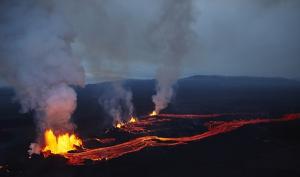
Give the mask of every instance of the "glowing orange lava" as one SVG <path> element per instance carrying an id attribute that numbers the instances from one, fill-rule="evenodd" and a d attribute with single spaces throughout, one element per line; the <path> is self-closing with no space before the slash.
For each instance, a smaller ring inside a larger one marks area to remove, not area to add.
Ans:
<path id="1" fill-rule="evenodd" d="M 127 121 L 129 122 L 124 122 L 126 123 L 119 121 L 117 121 L 114 126 L 114 127 L 119 129 L 124 127 L 125 126 L 130 123 L 136 123 L 137 122 L 137 118 L 136 117 L 132 117 Z"/>
<path id="2" fill-rule="evenodd" d="M 158 115 L 156 111 L 154 111 L 148 115 L 153 116 L 154 116 Z"/>
<path id="3" fill-rule="evenodd" d="M 232 131 L 247 125 L 256 124 L 290 121 L 293 120 L 300 119 L 300 113 L 291 114 L 285 115 L 279 118 L 274 119 L 266 118 L 256 118 L 248 120 L 244 120 L 240 119 L 239 120 L 219 121 L 209 121 L 206 126 L 208 127 L 207 131 L 189 136 L 177 137 L 161 137 L 153 135 L 143 135 L 127 141 L 104 147 L 101 147 L 93 149 L 85 149 L 83 152 L 69 153 L 64 154 L 64 157 L 68 159 L 69 163 L 75 165 L 83 164 L 85 160 L 89 159 L 95 161 L 103 160 L 107 160 L 119 157 L 126 154 L 138 151 L 147 147 L 152 147 L 173 146 L 187 143 L 193 141 L 198 141 L 205 138 Z M 158 119 L 152 117 L 148 117 L 130 126 L 125 125 L 120 129 L 128 129 L 128 133 L 136 129 L 147 129 L 147 126 L 152 125 L 158 124 L 161 122 L 167 122 L 175 120 L 173 119 L 166 119 L 162 118 Z M 203 119 L 203 116 L 199 115 L 189 115 L 185 117 L 185 115 L 173 115 L 176 117 L 182 119 Z M 209 117 L 218 117 L 218 115 L 206 115 Z M 170 113 L 168 116 L 172 116 Z"/>
<path id="4" fill-rule="evenodd" d="M 124 124 L 123 122 L 118 122 L 115 124 L 115 128 L 120 128 L 125 125 Z"/>
<path id="5" fill-rule="evenodd" d="M 129 121 L 129 123 L 133 123 L 137 122 L 137 118 L 133 117 L 131 117 Z"/>
<path id="6" fill-rule="evenodd" d="M 44 134 L 45 142 L 45 146 L 42 151 L 43 152 L 49 152 L 49 150 L 51 154 L 64 154 L 68 152 L 68 151 L 75 150 L 78 148 L 76 147 L 82 146 L 82 140 L 75 136 L 77 135 L 67 133 L 60 135 L 56 136 L 51 129 L 48 129 Z"/>

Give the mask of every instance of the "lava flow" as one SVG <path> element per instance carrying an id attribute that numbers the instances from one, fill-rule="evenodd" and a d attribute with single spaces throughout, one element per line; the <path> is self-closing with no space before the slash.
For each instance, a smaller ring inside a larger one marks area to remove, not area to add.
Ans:
<path id="1" fill-rule="evenodd" d="M 42 151 L 45 156 L 47 156 L 47 153 L 54 154 L 64 154 L 68 152 L 68 151 L 75 150 L 79 147 L 82 146 L 82 140 L 75 136 L 77 135 L 71 134 L 71 135 L 67 133 L 60 135 L 56 136 L 53 132 L 53 131 L 49 129 L 49 130 L 46 131 L 44 135 L 45 141 L 45 146 Z"/>
<path id="2" fill-rule="evenodd" d="M 222 120 L 218 121 L 215 120 L 202 123 L 206 128 L 206 131 L 196 133 L 192 135 L 176 137 L 164 137 L 156 135 L 146 134 L 142 134 L 138 137 L 133 138 L 128 140 L 124 142 L 117 143 L 113 145 L 98 148 L 90 149 L 86 149 L 80 152 L 68 153 L 63 154 L 64 157 L 67 158 L 70 164 L 75 165 L 83 164 L 85 160 L 91 160 L 96 161 L 113 159 L 129 153 L 135 152 L 147 147 L 154 147 L 171 146 L 183 144 L 193 141 L 198 141 L 205 138 L 223 133 L 229 132 L 246 125 L 263 123 L 280 122 L 289 121 L 293 120 L 300 119 L 300 113 L 295 114 L 289 114 L 276 119 L 264 118 L 244 119 L 228 120 L 226 121 Z M 190 115 L 185 117 L 184 115 L 177 115 L 173 120 L 171 115 L 167 115 L 171 118 L 155 117 L 147 117 L 133 124 L 128 123 L 120 127 L 120 129 L 130 133 L 132 129 L 133 130 L 147 130 L 150 126 L 154 126 L 153 130 L 161 128 L 160 124 L 171 123 L 176 123 L 176 120 L 185 120 L 198 119 L 201 121 L 205 121 L 204 116 L 202 115 Z M 208 115 L 205 117 L 214 119 L 223 115 L 219 114 L 212 115 Z"/>

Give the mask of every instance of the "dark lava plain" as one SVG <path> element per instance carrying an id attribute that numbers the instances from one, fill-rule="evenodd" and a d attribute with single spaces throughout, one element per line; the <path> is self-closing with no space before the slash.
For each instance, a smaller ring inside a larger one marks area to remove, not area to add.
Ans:
<path id="1" fill-rule="evenodd" d="M 249 125 L 233 131 L 207 138 L 197 142 L 171 147 L 147 148 L 135 153 L 128 154 L 112 160 L 94 163 L 87 161 L 85 165 L 79 166 L 71 166 L 66 164 L 66 159 L 59 156 L 55 156 L 45 159 L 39 156 L 34 156 L 29 160 L 27 153 L 30 142 L 34 141 L 36 130 L 32 113 L 21 114 L 19 105 L 11 100 L 15 93 L 9 88 L 1 88 L 0 93 L 0 176 L 41 177 L 71 177 L 75 176 L 82 177 L 86 176 L 113 177 L 138 176 L 149 177 L 182 176 L 217 177 L 248 177 L 259 176 L 264 177 L 269 176 L 296 177 L 300 176 L 300 120 L 264 124 Z M 165 113 L 186 114 L 241 113 L 252 113 L 269 117 L 276 117 L 283 114 L 300 112 L 300 82 L 279 78 L 228 77 L 212 76 L 194 76 L 179 80 L 175 87 L 176 95 Z M 99 97 L 110 83 L 88 85 L 84 88 L 76 88 L 78 95 L 78 107 L 72 119 L 77 124 L 77 132 L 82 138 L 99 137 L 105 130 L 111 126 L 111 122 L 98 103 Z M 154 92 L 155 80 L 128 80 L 124 82 L 125 86 L 133 91 L 133 101 L 137 116 L 143 116 L 152 111 L 153 107 L 151 96 Z M 117 137 L 123 134 L 116 134 Z"/>

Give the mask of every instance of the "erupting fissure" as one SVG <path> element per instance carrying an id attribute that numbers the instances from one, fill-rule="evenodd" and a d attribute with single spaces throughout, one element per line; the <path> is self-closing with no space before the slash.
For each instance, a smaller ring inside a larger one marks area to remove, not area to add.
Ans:
<path id="1" fill-rule="evenodd" d="M 131 117 L 129 121 L 129 123 L 133 123 L 137 122 L 137 118 L 133 117 Z"/>
<path id="2" fill-rule="evenodd" d="M 54 134 L 51 130 L 46 131 L 45 138 L 47 146 L 43 150 L 43 152 L 50 150 L 52 154 L 60 154 L 67 158 L 70 164 L 75 165 L 83 164 L 85 160 L 91 160 L 96 161 L 113 159 L 129 153 L 135 152 L 147 147 L 154 147 L 173 146 L 187 143 L 193 141 L 197 141 L 220 134 L 232 131 L 247 125 L 265 123 L 290 121 L 300 119 L 300 113 L 295 113 L 293 114 L 288 114 L 281 117 L 272 119 L 268 118 L 254 117 L 250 119 L 248 118 L 245 119 L 237 118 L 237 116 L 245 116 L 242 114 L 234 114 L 234 118 L 228 120 L 228 117 L 232 114 L 220 114 L 198 115 L 186 114 L 188 115 L 168 114 L 163 114 L 159 118 L 151 116 L 146 117 L 138 121 L 133 116 L 128 122 L 118 126 L 118 123 L 116 127 L 123 131 L 130 133 L 140 132 L 139 136 L 134 136 L 134 138 L 122 142 L 118 142 L 97 148 L 89 149 L 83 149 L 82 151 L 74 152 L 68 152 L 71 150 L 75 150 L 77 146 L 82 146 L 82 141 L 74 135 L 65 134 L 57 137 Z M 162 124 L 164 124 L 168 122 L 177 124 L 176 121 L 181 121 L 184 119 L 186 121 L 198 119 L 207 129 L 203 132 L 201 132 L 191 135 L 179 137 L 161 137 L 151 133 L 159 130 Z M 217 118 L 223 118 L 220 120 Z M 225 120 L 224 117 L 227 117 Z"/>
<path id="3" fill-rule="evenodd" d="M 49 152 L 52 154 L 63 154 L 69 152 L 67 151 L 75 150 L 79 147 L 82 146 L 82 140 L 80 139 L 74 134 L 64 133 L 66 134 L 58 135 L 56 136 L 52 130 L 50 129 L 45 131 L 44 136 L 45 142 L 45 146 L 42 150 L 42 151 L 45 155 L 48 151 Z"/>
<path id="4" fill-rule="evenodd" d="M 125 124 L 122 122 L 118 122 L 115 124 L 115 128 L 120 128 Z"/>
<path id="5" fill-rule="evenodd" d="M 152 116 L 157 116 L 158 115 L 156 111 L 151 112 L 149 115 Z"/>
<path id="6" fill-rule="evenodd" d="M 126 123 L 119 121 L 115 123 L 114 127 L 117 128 L 121 128 L 125 125 L 129 123 L 136 123 L 138 119 L 135 117 L 131 117 L 128 121 L 127 123 Z"/>

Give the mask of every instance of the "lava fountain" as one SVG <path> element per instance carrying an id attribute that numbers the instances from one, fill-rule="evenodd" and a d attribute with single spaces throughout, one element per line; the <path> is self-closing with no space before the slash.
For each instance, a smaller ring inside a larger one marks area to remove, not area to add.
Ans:
<path id="1" fill-rule="evenodd" d="M 119 128 L 119 129 L 126 125 L 127 124 L 131 123 L 135 123 L 139 120 L 135 117 L 131 117 L 128 121 L 129 122 L 125 122 L 125 123 L 120 121 L 116 122 L 114 126 L 115 128 Z"/>
<path id="2" fill-rule="evenodd" d="M 129 121 L 129 123 L 133 123 L 137 122 L 137 118 L 135 117 L 131 117 Z"/>
<path id="3" fill-rule="evenodd" d="M 113 126 L 116 128 L 120 128 L 125 125 L 124 124 L 123 122 L 118 122 Z"/>
<path id="4" fill-rule="evenodd" d="M 75 150 L 79 147 L 82 146 L 82 140 L 79 138 L 74 134 L 64 133 L 66 134 L 58 135 L 56 136 L 52 130 L 50 129 L 45 131 L 44 136 L 45 142 L 45 146 L 42 150 L 43 153 L 46 154 L 49 152 L 52 154 L 64 154 L 68 152 L 68 151 Z"/>
<path id="5" fill-rule="evenodd" d="M 154 111 L 148 115 L 152 116 L 157 116 L 158 115 L 156 111 Z"/>

